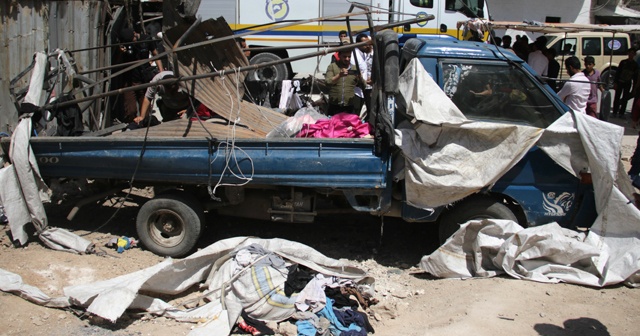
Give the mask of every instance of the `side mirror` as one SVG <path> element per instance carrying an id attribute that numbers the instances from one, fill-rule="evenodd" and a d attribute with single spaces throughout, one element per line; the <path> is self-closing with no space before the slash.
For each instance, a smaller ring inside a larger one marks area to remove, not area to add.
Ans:
<path id="1" fill-rule="evenodd" d="M 409 24 L 404 24 L 403 29 L 404 32 L 410 32 L 411 30 L 411 25 Z"/>
<path id="2" fill-rule="evenodd" d="M 448 29 L 447 25 L 445 24 L 441 24 L 440 27 L 440 32 L 442 33 L 446 33 Z"/>

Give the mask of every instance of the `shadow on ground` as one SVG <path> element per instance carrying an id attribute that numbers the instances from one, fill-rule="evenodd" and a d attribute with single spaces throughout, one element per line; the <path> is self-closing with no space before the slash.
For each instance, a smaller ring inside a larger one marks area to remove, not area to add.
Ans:
<path id="1" fill-rule="evenodd" d="M 316 222 L 312 224 L 279 223 L 264 221 L 209 215 L 206 220 L 209 224 L 198 247 L 204 247 L 218 240 L 238 236 L 253 236 L 261 238 L 281 238 L 299 242 L 309 246 L 329 257 L 337 259 L 343 258 L 360 261 L 369 259 L 373 259 L 385 266 L 392 266 L 402 268 L 408 268 L 417 264 L 422 256 L 430 253 L 438 248 L 437 228 L 434 223 L 408 223 L 396 218 L 385 218 L 383 219 L 364 214 L 339 215 L 316 218 Z"/>
<path id="2" fill-rule="evenodd" d="M 310 246 L 326 256 L 337 259 L 363 260 L 372 259 L 385 266 L 408 268 L 418 264 L 422 256 L 430 253 L 438 248 L 437 227 L 434 223 L 408 223 L 396 218 L 381 218 L 372 216 L 365 213 L 359 214 L 318 217 L 314 224 L 285 223 L 221 216 L 209 212 L 206 216 L 207 225 L 196 247 L 203 248 L 219 240 L 239 236 L 250 236 L 262 238 L 280 238 L 295 241 Z M 105 235 L 137 237 L 135 226 L 138 206 L 129 206 L 121 209 L 116 212 L 116 208 L 105 205 L 91 204 L 83 206 L 72 221 L 65 219 L 73 207 L 70 201 L 62 205 L 48 204 L 46 209 L 50 225 L 75 231 L 80 235 L 85 235 L 95 231 Z"/>
<path id="3" fill-rule="evenodd" d="M 563 326 L 558 326 L 551 324 L 543 323 L 537 324 L 533 327 L 539 335 L 548 336 L 605 336 L 610 335 L 606 326 L 596 319 L 585 317 L 580 317 L 582 318 L 571 319 L 564 321 Z"/>

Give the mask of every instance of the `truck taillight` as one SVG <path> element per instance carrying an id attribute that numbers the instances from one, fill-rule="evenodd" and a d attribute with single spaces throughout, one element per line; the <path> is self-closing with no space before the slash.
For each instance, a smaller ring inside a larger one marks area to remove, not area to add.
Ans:
<path id="1" fill-rule="evenodd" d="M 592 177 L 591 173 L 589 173 L 581 172 L 580 174 L 581 180 L 579 181 L 583 184 L 592 184 Z"/>

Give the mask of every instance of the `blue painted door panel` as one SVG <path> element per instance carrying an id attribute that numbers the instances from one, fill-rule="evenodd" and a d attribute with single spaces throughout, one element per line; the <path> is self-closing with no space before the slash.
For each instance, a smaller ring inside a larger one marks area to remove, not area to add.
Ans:
<path id="1" fill-rule="evenodd" d="M 509 196 L 518 202 L 524 211 L 530 225 L 540 225 L 555 221 L 562 226 L 569 227 L 576 214 L 585 201 L 583 187 L 578 179 L 556 163 L 538 147 L 533 147 L 523 158 L 520 162 L 509 171 L 492 187 L 491 191 Z"/>

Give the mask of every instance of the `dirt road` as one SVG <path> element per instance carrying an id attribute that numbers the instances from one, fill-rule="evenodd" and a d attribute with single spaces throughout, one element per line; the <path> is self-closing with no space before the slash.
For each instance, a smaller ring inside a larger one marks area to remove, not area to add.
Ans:
<path id="1" fill-rule="evenodd" d="M 421 257 L 437 248 L 437 231 L 432 226 L 385 219 L 384 224 L 377 219 L 366 216 L 324 218 L 314 225 L 269 223 L 248 220 L 208 216 L 209 225 L 199 246 L 204 247 L 220 239 L 237 236 L 277 237 L 301 242 L 332 258 L 345 259 L 368 271 L 376 280 L 376 297 L 381 302 L 371 310 L 371 321 L 378 335 L 638 335 L 637 315 L 640 310 L 640 290 L 621 286 L 599 289 L 563 284 L 544 284 L 501 277 L 487 279 L 457 280 L 433 279 L 415 267 Z M 132 272 L 159 262 L 163 259 L 137 247 L 120 254 L 105 248 L 107 256 L 77 255 L 49 250 L 34 241 L 24 248 L 13 248 L 7 236 L 8 227 L 0 225 L 0 268 L 19 274 L 26 283 L 37 287 L 52 297 L 63 295 L 62 289 L 66 286 L 97 281 Z M 0 335 L 185 335 L 195 326 L 163 318 L 151 318 L 142 314 L 129 313 L 114 324 L 83 315 L 79 312 L 40 307 L 11 294 L 0 293 Z M 106 204 L 84 207 L 72 223 L 65 219 L 69 207 L 48 205 L 48 214 L 52 226 L 68 228 L 102 246 L 116 236 L 135 236 L 135 207 L 128 207 L 119 212 L 111 223 L 92 233 L 113 214 L 113 209 Z M 627 163 L 635 144 L 635 131 L 630 129 L 623 145 L 623 160 Z"/>

